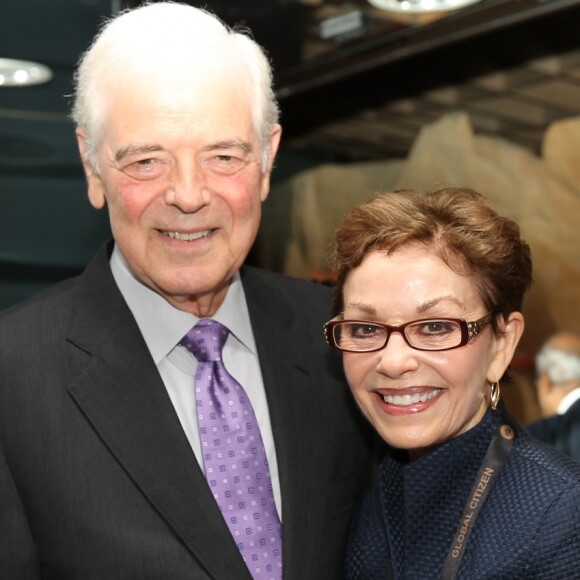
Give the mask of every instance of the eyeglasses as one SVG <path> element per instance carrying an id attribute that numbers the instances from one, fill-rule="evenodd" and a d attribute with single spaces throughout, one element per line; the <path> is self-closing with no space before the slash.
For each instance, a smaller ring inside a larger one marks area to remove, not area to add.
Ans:
<path id="1" fill-rule="evenodd" d="M 376 322 L 356 320 L 331 320 L 324 325 L 325 338 L 332 347 L 346 352 L 371 352 L 380 350 L 386 347 L 392 332 L 399 332 L 410 347 L 417 350 L 428 351 L 442 351 L 458 348 L 465 345 L 474 340 L 490 321 L 494 315 L 488 314 L 478 320 L 469 323 L 463 319 L 453 318 L 422 319 L 408 322 L 400 325 L 388 325 Z"/>

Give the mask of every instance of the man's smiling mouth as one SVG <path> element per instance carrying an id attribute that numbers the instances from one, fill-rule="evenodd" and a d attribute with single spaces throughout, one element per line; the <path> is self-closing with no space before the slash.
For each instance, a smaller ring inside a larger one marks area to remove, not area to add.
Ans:
<path id="1" fill-rule="evenodd" d="M 197 240 L 209 236 L 213 230 L 207 230 L 198 232 L 190 233 L 184 233 L 172 231 L 166 231 L 160 230 L 160 233 L 170 238 L 182 241 L 188 242 Z"/>

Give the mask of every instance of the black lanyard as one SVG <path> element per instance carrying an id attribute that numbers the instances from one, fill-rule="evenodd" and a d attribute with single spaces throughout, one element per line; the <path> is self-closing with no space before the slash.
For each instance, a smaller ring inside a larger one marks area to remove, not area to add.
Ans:
<path id="1" fill-rule="evenodd" d="M 507 459 L 512 448 L 515 431 L 510 425 L 503 423 L 498 429 L 489 446 L 472 488 L 458 527 L 442 570 L 441 580 L 451 580 L 455 578 L 464 553 L 472 529 L 491 488 Z"/>

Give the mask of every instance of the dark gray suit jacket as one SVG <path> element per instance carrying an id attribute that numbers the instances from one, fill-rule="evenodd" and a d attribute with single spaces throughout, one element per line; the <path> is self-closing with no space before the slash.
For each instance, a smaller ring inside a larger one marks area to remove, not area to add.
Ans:
<path id="1" fill-rule="evenodd" d="M 0 578 L 10 580 L 56 579 L 99 580 L 195 579 L 244 580 L 250 577 L 214 501 L 141 334 L 112 277 L 104 250 L 80 276 L 0 315 Z M 339 579 L 344 547 L 353 504 L 362 488 L 370 484 L 372 434 L 354 407 L 341 370 L 340 357 L 325 345 L 321 325 L 329 315 L 331 295 L 324 287 L 245 267 L 242 277 L 258 349 L 270 412 L 281 480 L 285 580 Z"/>
<path id="2" fill-rule="evenodd" d="M 580 401 L 576 401 L 564 414 L 542 419 L 532 424 L 527 427 L 528 431 L 537 438 L 576 460 L 575 461 L 580 462 Z"/>

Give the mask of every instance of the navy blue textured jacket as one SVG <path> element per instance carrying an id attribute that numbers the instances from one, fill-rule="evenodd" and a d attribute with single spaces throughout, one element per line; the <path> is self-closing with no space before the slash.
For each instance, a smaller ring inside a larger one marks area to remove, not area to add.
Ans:
<path id="1" fill-rule="evenodd" d="M 476 427 L 413 462 L 406 463 L 396 450 L 386 457 L 381 466 L 380 486 L 364 497 L 357 509 L 352 525 L 345 564 L 345 578 L 349 580 L 386 580 L 390 569 L 394 579 L 417 580 L 439 579 L 473 483 L 491 440 L 502 421 L 502 411 L 490 411 Z M 580 466 L 554 449 L 536 440 L 519 427 L 512 450 L 474 524 L 457 577 L 463 580 L 580 579 Z"/>

